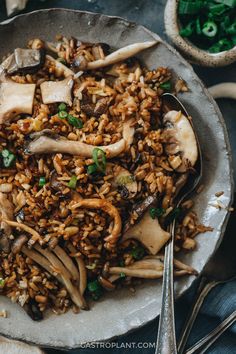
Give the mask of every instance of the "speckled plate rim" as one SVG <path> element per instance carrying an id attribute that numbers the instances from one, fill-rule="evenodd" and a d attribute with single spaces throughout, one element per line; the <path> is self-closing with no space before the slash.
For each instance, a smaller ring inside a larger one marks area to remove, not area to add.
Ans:
<path id="1" fill-rule="evenodd" d="M 69 12 L 78 14 L 78 16 L 85 14 L 89 16 L 95 16 L 101 18 L 111 19 L 115 22 L 119 22 L 127 27 L 137 27 L 156 40 L 161 42 L 171 53 L 178 58 L 193 77 L 195 81 L 201 88 L 208 100 L 212 105 L 217 116 L 222 129 L 227 161 L 229 169 L 229 189 L 230 191 L 226 206 L 231 206 L 233 199 L 233 178 L 232 159 L 231 150 L 227 133 L 225 123 L 218 106 L 210 94 L 201 81 L 194 72 L 190 64 L 172 47 L 164 41 L 156 34 L 152 32 L 143 26 L 128 21 L 120 17 L 112 16 L 108 16 L 90 12 L 59 8 L 53 8 L 51 9 L 39 10 L 17 16 L 5 21 L 0 24 L 0 29 L 4 26 L 13 23 L 17 23 L 17 20 L 21 18 L 27 18 L 34 14 L 49 13 L 54 12 L 69 13 Z M 52 343 L 45 343 L 42 339 L 32 341 L 28 338 L 23 338 L 15 335 L 14 333 L 10 335 L 6 333 L 1 327 L 2 321 L 0 327 L 0 333 L 14 339 L 22 339 L 27 342 L 49 347 L 58 348 L 62 349 L 63 348 L 70 349 L 75 348 L 87 341 L 80 340 L 69 344 L 59 340 L 55 343 L 52 339 Z M 129 333 L 153 320 L 157 317 L 157 313 L 154 312 L 149 318 L 140 323 L 126 324 L 123 323 L 123 328 L 119 327 L 119 331 L 110 335 L 103 334 L 103 338 L 96 339 L 95 341 L 104 341 L 111 340 L 125 334 Z M 226 228 L 227 223 L 229 216 L 229 212 L 225 212 L 223 216 L 219 236 L 211 255 L 204 261 L 205 265 L 219 246 Z M 181 292 L 177 295 L 181 295 L 190 287 L 194 280 L 192 277 L 188 283 L 187 288 L 183 288 Z"/>

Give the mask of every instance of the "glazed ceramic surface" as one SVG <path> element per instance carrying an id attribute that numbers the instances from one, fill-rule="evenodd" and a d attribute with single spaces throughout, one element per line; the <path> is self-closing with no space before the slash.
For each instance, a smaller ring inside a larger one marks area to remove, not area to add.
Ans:
<path id="1" fill-rule="evenodd" d="M 228 65 L 236 61 L 236 46 L 231 49 L 230 50 L 214 54 L 209 53 L 206 51 L 202 50 L 197 47 L 192 43 L 179 35 L 179 24 L 177 11 L 178 7 L 178 0 L 167 0 L 164 18 L 166 33 L 174 44 L 183 54 L 187 59 L 196 64 L 204 66 L 212 67 L 216 67 Z"/>
<path id="2" fill-rule="evenodd" d="M 198 246 L 195 252 L 177 256 L 183 261 L 191 265 L 200 272 L 219 244 L 223 235 L 229 213 L 225 209 L 219 210 L 212 206 L 216 200 L 215 193 L 223 190 L 224 194 L 221 198 L 221 202 L 226 206 L 231 205 L 232 189 L 231 155 L 223 119 L 216 104 L 193 71 L 191 67 L 176 51 L 161 40 L 159 36 L 140 26 L 122 19 L 96 14 L 60 9 L 51 9 L 26 14 L 0 25 L 0 56 L 5 55 L 17 47 L 24 47 L 29 39 L 37 37 L 47 40 L 53 40 L 56 34 L 60 33 L 66 36 L 73 36 L 85 41 L 98 42 L 106 42 L 116 49 L 129 44 L 142 41 L 157 40 L 158 45 L 140 54 L 139 57 L 150 70 L 160 66 L 168 66 L 178 76 L 186 80 L 190 91 L 180 96 L 187 109 L 191 113 L 199 138 L 203 153 L 204 163 L 203 180 L 204 188 L 202 192 L 194 197 L 196 211 L 202 223 L 214 227 L 214 231 L 197 236 Z M 91 304 L 91 311 L 82 311 L 76 315 L 71 312 L 58 316 L 50 312 L 42 322 L 33 322 L 19 305 L 11 303 L 8 299 L 1 297 L 1 308 L 8 310 L 9 318 L 0 318 L 0 334 L 46 346 L 74 348 L 85 342 L 108 340 L 141 326 L 153 319 L 159 314 L 161 302 L 161 280 L 155 281 L 146 281 L 138 287 L 135 294 L 131 294 L 127 289 L 116 291 L 108 294 L 98 302 Z M 189 288 L 195 277 L 186 277 L 176 281 L 176 291 L 179 295 Z"/>

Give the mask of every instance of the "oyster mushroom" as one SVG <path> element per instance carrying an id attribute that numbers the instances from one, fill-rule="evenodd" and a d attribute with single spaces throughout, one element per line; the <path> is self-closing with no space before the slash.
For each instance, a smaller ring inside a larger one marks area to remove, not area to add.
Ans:
<path id="1" fill-rule="evenodd" d="M 45 81 L 40 85 L 43 103 L 48 104 L 60 102 L 64 102 L 70 106 L 72 105 L 72 96 L 71 92 L 73 87 L 74 82 L 71 76 L 68 76 L 68 77 L 61 81 Z"/>
<path id="2" fill-rule="evenodd" d="M 130 265 L 126 267 L 110 267 L 109 271 L 110 275 L 117 275 L 123 273 L 128 276 L 142 278 L 153 279 L 162 277 L 163 273 L 164 265 L 163 260 L 163 256 L 148 256 L 143 259 L 139 261 L 137 261 Z M 175 268 L 174 275 L 181 276 L 186 274 L 190 274 L 197 275 L 196 270 L 191 267 L 186 265 L 180 261 L 174 260 L 174 264 Z M 111 282 L 111 277 L 110 280 Z"/>
<path id="3" fill-rule="evenodd" d="M 51 56 L 50 55 L 46 55 L 46 58 L 48 62 L 54 65 L 56 70 L 59 73 L 57 74 L 62 74 L 65 76 L 63 77 L 73 76 L 75 73 L 65 65 L 60 62 Z M 60 75 L 59 75 L 57 76 L 62 76 Z"/>
<path id="4" fill-rule="evenodd" d="M 27 241 L 28 241 L 28 237 L 24 234 L 22 234 L 14 240 L 12 245 L 11 248 L 13 254 L 15 254 L 20 253 L 22 248 Z"/>
<path id="5" fill-rule="evenodd" d="M 1 222 L 0 226 L 1 230 L 0 237 L 0 247 L 4 252 L 8 252 L 10 247 L 9 239 L 8 238 L 11 234 L 11 226 L 2 219 L 6 219 L 13 220 L 13 213 L 14 209 L 13 205 L 9 200 L 6 194 L 0 192 L 0 210 Z"/>
<path id="6" fill-rule="evenodd" d="M 77 141 L 73 141 L 65 139 L 57 135 L 54 138 L 49 136 L 48 131 L 43 131 L 38 134 L 30 135 L 35 139 L 29 143 L 26 148 L 26 152 L 30 154 L 57 153 L 66 153 L 72 155 L 76 155 L 86 157 L 92 157 L 93 151 L 96 147 L 103 150 L 106 154 L 106 158 L 112 158 L 117 156 L 126 150 L 129 145 L 132 144 L 134 133 L 133 121 L 129 120 L 123 124 L 123 138 L 119 141 L 113 144 L 105 146 L 96 146 Z"/>
<path id="7" fill-rule="evenodd" d="M 86 289 L 87 285 L 87 274 L 84 262 L 82 258 L 82 256 L 74 256 L 75 259 L 77 263 L 79 270 L 80 279 L 79 286 L 80 291 L 82 295 L 83 295 Z M 75 248 L 72 244 L 73 243 L 68 243 L 67 246 L 69 251 L 75 255 L 77 252 Z"/>
<path id="8" fill-rule="evenodd" d="M 163 121 L 165 125 L 166 136 L 169 141 L 166 145 L 165 150 L 168 155 L 173 155 L 180 154 L 182 159 L 182 163 L 178 163 L 175 160 L 176 167 L 176 171 L 181 172 L 186 172 L 189 167 L 193 167 L 197 161 L 198 155 L 198 151 L 196 139 L 193 129 L 189 120 L 186 116 L 179 112 L 172 110 L 165 114 Z"/>
<path id="9" fill-rule="evenodd" d="M 155 45 L 159 42 L 155 41 L 147 41 L 145 42 L 135 43 L 122 48 L 108 55 L 103 59 L 99 59 L 88 63 L 87 66 L 87 70 L 92 70 L 100 68 L 117 63 L 118 62 L 125 60 L 137 54 L 142 51 Z"/>
<path id="10" fill-rule="evenodd" d="M 37 72 L 44 64 L 45 60 L 45 53 L 43 49 L 37 50 L 39 49 L 24 49 L 18 48 L 14 50 L 14 53 L 9 56 L 1 65 L 1 67 L 5 70 L 8 75 L 22 74 L 24 75 L 30 73 L 32 74 Z"/>
<path id="11" fill-rule="evenodd" d="M 0 78 L 0 125 L 10 120 L 19 114 L 23 113 L 32 114 L 33 108 L 33 104 L 34 96 L 36 85 L 34 84 L 20 84 L 13 81 L 7 78 L 2 74 Z"/>
<path id="12" fill-rule="evenodd" d="M 170 238 L 170 233 L 162 229 L 157 218 L 153 219 L 150 216 L 147 210 L 144 215 L 140 221 L 136 224 L 128 229 L 123 235 L 121 242 L 132 238 L 137 240 L 143 244 L 152 255 L 157 254 Z"/>

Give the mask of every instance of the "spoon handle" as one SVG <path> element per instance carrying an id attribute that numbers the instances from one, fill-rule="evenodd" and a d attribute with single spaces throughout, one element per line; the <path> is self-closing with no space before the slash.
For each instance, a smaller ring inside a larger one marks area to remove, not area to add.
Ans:
<path id="1" fill-rule="evenodd" d="M 162 294 L 162 303 L 159 324 L 157 341 L 156 346 L 155 354 L 177 354 L 176 342 L 175 329 L 174 306 L 174 295 L 173 272 L 173 258 L 174 240 L 175 224 L 175 220 L 170 226 L 170 231 L 171 237 L 169 243 L 165 246 L 164 269 L 163 277 Z"/>

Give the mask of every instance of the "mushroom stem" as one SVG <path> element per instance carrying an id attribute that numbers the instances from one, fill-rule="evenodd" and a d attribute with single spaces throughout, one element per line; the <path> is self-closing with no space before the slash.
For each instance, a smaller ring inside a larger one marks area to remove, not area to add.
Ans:
<path id="1" fill-rule="evenodd" d="M 209 88 L 208 89 L 211 94 L 215 99 L 220 98 L 227 98 L 236 99 L 236 83 L 234 82 L 226 82 L 228 83 L 223 83 L 212 86 Z"/>
<path id="2" fill-rule="evenodd" d="M 95 199 L 84 199 L 73 205 L 71 209 L 74 210 L 78 208 L 98 209 L 102 209 L 103 211 L 107 213 L 114 219 L 113 224 L 113 228 L 110 234 L 110 235 L 105 238 L 106 244 L 105 242 L 105 247 L 114 247 L 120 235 L 122 225 L 121 218 L 118 211 L 116 207 L 115 207 L 108 201 L 104 199 L 99 199 L 93 198 Z"/>
<path id="3" fill-rule="evenodd" d="M 111 267 L 110 270 L 110 274 L 118 274 L 123 273 L 127 276 L 142 278 L 151 279 L 161 278 L 163 274 L 163 271 L 159 271 L 150 269 L 134 269 L 122 267 Z"/>
<path id="4" fill-rule="evenodd" d="M 87 274 L 84 262 L 82 258 L 83 257 L 75 256 L 74 257 L 77 263 L 79 270 L 80 279 L 80 283 L 79 288 L 82 295 L 83 295 L 87 286 Z M 76 254 L 76 250 L 74 246 L 70 243 L 69 242 L 67 246 L 69 250 L 69 251 L 75 254 Z"/>
<path id="5" fill-rule="evenodd" d="M 69 271 L 73 279 L 79 283 L 79 274 L 77 269 L 75 265 L 72 260 L 62 248 L 58 246 L 57 246 L 51 251 L 54 252 L 64 265 Z"/>
<path id="6" fill-rule="evenodd" d="M 133 120 L 129 120 L 123 124 L 123 138 L 119 141 L 113 144 L 105 146 L 96 146 L 77 141 L 72 141 L 65 139 L 61 137 L 55 139 L 46 135 L 42 135 L 36 138 L 27 145 L 26 150 L 29 154 L 58 153 L 66 153 L 71 155 L 75 155 L 85 157 L 92 157 L 93 150 L 96 148 L 102 149 L 106 154 L 106 158 L 112 158 L 117 156 L 127 149 L 130 144 L 132 143 L 134 134 Z"/>
<path id="7" fill-rule="evenodd" d="M 75 73 L 66 66 L 51 56 L 50 55 L 46 55 L 46 59 L 50 62 L 54 64 L 56 69 L 64 74 L 65 77 L 71 76 L 72 75 L 73 77 L 74 74 Z"/>
<path id="8" fill-rule="evenodd" d="M 28 233 L 32 235 L 31 239 L 28 242 L 31 247 L 35 242 L 39 241 L 38 242 L 42 245 L 44 242 L 44 241 L 41 237 L 39 233 L 30 227 L 22 223 L 17 223 L 19 222 L 12 221 L 2 218 L 2 222 L 4 222 L 8 224 L 10 226 L 21 229 Z"/>
<path id="9" fill-rule="evenodd" d="M 101 59 L 91 62 L 90 61 L 87 65 L 87 70 L 92 70 L 100 68 L 117 63 L 118 62 L 125 60 L 137 54 L 145 49 L 149 48 L 157 44 L 159 42 L 155 41 L 147 41 L 145 42 L 135 43 L 122 48 L 112 53 L 105 57 L 105 59 Z"/>

